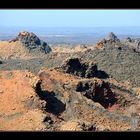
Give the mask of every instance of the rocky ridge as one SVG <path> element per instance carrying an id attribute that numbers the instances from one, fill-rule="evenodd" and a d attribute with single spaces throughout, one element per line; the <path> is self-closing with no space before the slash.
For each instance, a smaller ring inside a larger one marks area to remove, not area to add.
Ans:
<path id="1" fill-rule="evenodd" d="M 13 59 L 29 59 L 37 57 L 40 57 L 41 55 L 45 55 L 51 52 L 52 50 L 47 43 L 39 39 L 34 33 L 30 32 L 23 31 L 25 32 L 20 32 L 16 38 L 9 41 L 0 41 L 0 58 L 4 59 L 2 60 Z"/>
<path id="2" fill-rule="evenodd" d="M 34 49 L 38 49 L 42 52 L 47 53 L 51 52 L 51 49 L 47 43 L 39 39 L 35 34 L 31 32 L 23 31 L 24 32 L 20 32 L 16 38 L 17 39 L 11 40 L 14 41 L 20 41 L 24 46 L 30 50 L 30 51 Z"/>

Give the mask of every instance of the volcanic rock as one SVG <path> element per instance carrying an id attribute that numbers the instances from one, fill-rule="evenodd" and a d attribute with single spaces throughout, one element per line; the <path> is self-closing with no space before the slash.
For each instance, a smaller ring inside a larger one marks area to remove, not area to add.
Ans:
<path id="1" fill-rule="evenodd" d="M 34 49 L 38 49 L 42 52 L 47 53 L 51 52 L 51 48 L 49 47 L 47 43 L 39 39 L 34 33 L 30 32 L 22 31 L 24 32 L 20 32 L 17 37 L 14 41 L 18 41 L 22 42 L 23 45 L 30 50 Z"/>
<path id="2" fill-rule="evenodd" d="M 81 77 L 66 73 L 60 69 L 56 68 L 49 69 L 44 67 L 37 76 L 27 71 L 0 71 L 0 97 L 1 95 L 0 102 L 0 130 L 45 130 L 45 131 L 49 130 L 56 131 L 54 130 L 73 131 L 96 131 L 100 130 L 105 131 L 105 130 L 112 131 L 118 131 L 131 129 L 130 122 L 131 118 L 128 117 L 128 112 L 130 115 L 132 111 L 132 106 L 138 110 L 139 101 L 132 91 L 128 90 L 124 90 L 120 83 L 114 82 L 112 84 L 110 79 L 88 78 Z M 86 63 L 86 61 L 83 63 L 78 59 L 81 65 Z M 139 129 L 139 126 L 134 127 Z"/>
<path id="3" fill-rule="evenodd" d="M 133 50 L 134 50 L 134 52 L 140 53 L 140 39 L 138 38 L 134 39 L 136 38 L 131 38 L 129 37 L 124 40 L 123 41 L 124 45 L 126 45 Z"/>
<path id="4" fill-rule="evenodd" d="M 113 32 L 110 32 L 106 40 L 114 42 L 120 41 L 117 37 Z"/>
<path id="5" fill-rule="evenodd" d="M 94 77 L 96 74 L 98 70 L 97 69 L 97 65 L 94 63 L 90 62 L 86 62 L 84 63 L 80 62 L 80 59 L 76 58 L 69 58 L 71 59 L 67 59 L 62 66 L 62 69 L 67 73 L 73 74 L 81 77 L 89 77 L 87 78 L 92 77 Z"/>
<path id="6" fill-rule="evenodd" d="M 116 35 L 112 32 L 110 32 L 108 36 L 100 41 L 96 44 L 96 48 L 104 48 L 109 47 L 116 46 L 120 47 L 121 45 L 120 41 Z"/>
<path id="7" fill-rule="evenodd" d="M 89 78 L 79 77 L 72 74 L 67 74 L 59 69 L 52 69 L 44 68 L 39 72 L 39 76 L 41 80 L 39 87 L 41 92 L 43 96 L 40 97 L 44 98 L 47 102 L 46 111 L 51 113 L 56 116 L 64 120 L 59 123 L 54 123 L 55 126 L 57 126 L 57 130 L 70 131 L 94 131 L 102 130 L 102 131 L 109 130 L 107 131 L 114 130 L 127 130 L 132 128 L 129 123 L 130 118 L 127 117 L 129 107 L 131 107 L 134 102 L 138 103 L 138 98 L 132 94 L 134 93 L 128 93 L 131 91 L 124 90 L 116 82 L 114 86 L 109 80 L 105 80 L 97 78 Z M 96 127 L 93 125 L 88 125 L 93 123 L 96 122 Z M 83 122 L 88 122 L 88 124 L 84 124 Z M 136 109 L 138 107 L 135 105 Z M 74 121 L 79 120 L 81 121 Z"/>
<path id="8" fill-rule="evenodd" d="M 140 40 L 137 42 L 136 49 L 134 49 L 134 51 L 140 53 Z"/>
<path id="9" fill-rule="evenodd" d="M 126 42 L 132 42 L 133 41 L 129 36 L 127 39 L 126 37 Z"/>
<path id="10" fill-rule="evenodd" d="M 87 62 L 82 61 L 78 58 L 69 58 L 65 61 L 64 61 L 61 67 L 64 71 L 64 72 L 75 75 L 81 77 L 89 78 L 94 77 L 104 78 L 108 78 L 109 77 L 108 74 L 105 73 L 105 72 L 98 70 L 97 65 L 97 64 L 91 61 L 85 61 Z"/>
<path id="11" fill-rule="evenodd" d="M 48 55 L 44 55 L 41 59 L 39 58 L 28 61 L 18 60 L 4 60 L 5 65 L 7 61 L 10 68 L 17 63 L 19 68 L 25 64 L 33 69 L 44 67 L 47 67 L 41 69 L 37 76 L 27 71 L 0 71 L 0 130 L 35 130 L 70 131 L 117 131 L 136 130 L 140 130 L 140 104 L 139 73 L 139 62 L 140 56 L 138 53 L 134 53 L 133 49 L 127 48 L 127 45 L 121 48 L 121 43 L 113 33 L 111 33 L 108 38 L 103 40 L 99 45 L 102 47 L 108 46 L 104 49 L 98 49 L 90 50 L 78 53 L 63 51 L 64 52 L 58 51 L 58 55 L 52 53 Z M 22 36 L 30 36 L 28 33 L 22 33 L 16 41 L 9 44 L 11 50 L 17 51 L 11 55 L 15 55 L 20 51 L 15 49 L 15 46 L 20 47 L 15 43 L 20 43 L 22 48 L 25 50 L 29 49 L 30 51 L 35 50 L 40 50 L 39 43 L 40 42 L 35 36 L 35 40 L 31 43 L 28 41 L 28 37 L 22 40 Z M 128 43 L 138 45 L 139 40 L 128 39 Z M 137 88 L 133 89 L 131 83 L 137 84 Z M 9 48 L 4 43 L 2 50 Z M 61 62 L 67 58 L 69 58 L 61 64 Z M 33 44 L 37 44 L 37 49 Z M 136 116 L 132 116 L 135 112 Z M 2 51 L 7 56 L 6 52 Z"/>

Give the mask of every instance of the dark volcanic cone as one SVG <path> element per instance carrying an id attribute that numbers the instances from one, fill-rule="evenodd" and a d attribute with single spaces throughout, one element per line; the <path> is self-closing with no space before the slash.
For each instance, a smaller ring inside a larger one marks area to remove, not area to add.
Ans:
<path id="1" fill-rule="evenodd" d="M 17 39 L 11 40 L 14 41 L 18 41 L 22 42 L 23 45 L 30 50 L 36 49 L 37 51 L 37 49 L 41 51 L 42 52 L 47 53 L 51 52 L 51 48 L 49 47 L 47 43 L 39 39 L 35 34 L 31 32 L 23 31 L 24 32 L 20 32 L 16 38 Z"/>

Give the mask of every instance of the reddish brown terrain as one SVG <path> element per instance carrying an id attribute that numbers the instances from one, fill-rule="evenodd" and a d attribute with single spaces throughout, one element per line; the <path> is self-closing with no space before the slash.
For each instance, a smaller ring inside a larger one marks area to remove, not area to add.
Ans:
<path id="1" fill-rule="evenodd" d="M 5 131 L 13 130 L 16 131 L 81 131 L 123 131 L 140 130 L 140 94 L 139 75 L 136 73 L 138 68 L 129 61 L 131 65 L 129 67 L 131 71 L 135 69 L 133 76 L 129 76 L 128 65 L 126 68 L 126 54 L 133 55 L 133 59 L 139 59 L 138 52 L 135 52 L 132 47 L 128 47 L 127 51 L 124 51 L 125 48 L 120 40 L 112 33 L 110 34 L 109 39 L 105 39 L 99 42 L 93 47 L 92 45 L 88 47 L 75 46 L 74 48 L 58 47 L 54 47 L 50 48 L 47 44 L 40 40 L 37 36 L 32 33 L 25 32 L 21 32 L 16 39 L 6 42 L 0 42 L 0 100 L 0 130 Z M 118 55 L 119 55 L 124 64 L 120 63 L 126 72 L 127 73 L 116 71 L 119 69 L 117 64 L 119 60 Z M 111 58 L 110 62 L 107 58 Z M 20 63 L 20 67 L 16 64 Z M 114 52 L 113 57 L 111 52 Z"/>
<path id="2" fill-rule="evenodd" d="M 24 71 L 1 71 L 0 74 L 0 97 L 1 95 L 0 102 L 0 130 L 42 130 L 46 127 L 45 126 L 42 122 L 45 114 L 38 108 L 41 106 L 41 102 L 39 98 L 38 98 L 34 89 L 34 85 L 35 85 L 37 81 L 37 77 L 36 77 L 32 74 L 30 72 Z"/>

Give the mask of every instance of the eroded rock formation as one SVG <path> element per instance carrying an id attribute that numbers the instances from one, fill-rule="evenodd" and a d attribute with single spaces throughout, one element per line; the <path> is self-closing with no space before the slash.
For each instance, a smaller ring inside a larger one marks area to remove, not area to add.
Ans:
<path id="1" fill-rule="evenodd" d="M 34 49 L 38 49 L 42 52 L 47 53 L 51 52 L 51 48 L 49 47 L 47 43 L 39 39 L 34 33 L 30 32 L 29 32 L 23 31 L 25 32 L 20 32 L 18 35 L 15 40 L 12 41 L 18 41 L 22 42 L 22 44 L 30 50 Z"/>
<path id="2" fill-rule="evenodd" d="M 101 78 L 107 78 L 109 77 L 107 73 L 103 71 L 99 70 L 98 71 L 97 64 L 91 61 L 85 61 L 87 62 L 82 61 L 78 58 L 68 58 L 68 60 L 67 60 L 63 63 L 61 67 L 64 71 L 64 72 L 76 75 L 76 76 L 88 78 L 96 77 Z"/>

